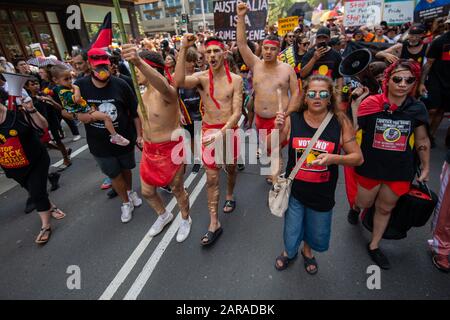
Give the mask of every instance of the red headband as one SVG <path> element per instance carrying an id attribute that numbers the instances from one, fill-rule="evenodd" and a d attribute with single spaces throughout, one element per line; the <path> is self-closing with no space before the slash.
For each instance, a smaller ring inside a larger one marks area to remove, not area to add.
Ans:
<path id="1" fill-rule="evenodd" d="M 169 71 L 168 67 L 167 67 L 163 65 L 158 64 L 147 59 L 144 59 L 145 62 L 149 65 L 155 68 L 160 69 L 164 69 L 165 72 L 168 80 L 170 85 L 171 83 L 172 85 L 173 79 Z"/>
<path id="2" fill-rule="evenodd" d="M 263 45 L 268 44 L 273 45 L 277 47 L 278 47 L 280 46 L 280 42 L 275 40 L 264 40 L 263 43 Z"/>
<path id="3" fill-rule="evenodd" d="M 218 46 L 222 49 L 224 50 L 225 48 L 223 43 L 219 41 L 213 40 L 209 41 L 206 45 L 206 47 L 208 47 L 212 45 L 214 45 Z"/>

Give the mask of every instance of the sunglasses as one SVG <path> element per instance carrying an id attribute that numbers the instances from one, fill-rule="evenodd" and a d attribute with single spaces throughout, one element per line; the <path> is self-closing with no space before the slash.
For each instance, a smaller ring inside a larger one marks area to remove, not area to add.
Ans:
<path id="1" fill-rule="evenodd" d="M 408 85 L 415 83 L 416 79 L 416 77 L 405 77 L 393 76 L 392 79 L 393 82 L 397 84 L 401 83 L 404 79 Z"/>
<path id="2" fill-rule="evenodd" d="M 305 46 L 306 44 L 306 46 L 310 44 L 310 42 L 306 42 L 304 43 L 300 43 L 300 44 Z"/>
<path id="3" fill-rule="evenodd" d="M 92 55 L 88 57 L 92 60 L 108 60 L 109 58 L 109 56 L 107 55 Z"/>
<path id="4" fill-rule="evenodd" d="M 319 93 L 319 98 L 323 100 L 328 99 L 330 97 L 330 93 L 328 91 L 324 90 L 317 92 L 318 91 L 315 91 L 311 90 L 307 92 L 306 95 L 308 98 L 312 99 L 316 98 L 318 92 L 318 95 Z"/>

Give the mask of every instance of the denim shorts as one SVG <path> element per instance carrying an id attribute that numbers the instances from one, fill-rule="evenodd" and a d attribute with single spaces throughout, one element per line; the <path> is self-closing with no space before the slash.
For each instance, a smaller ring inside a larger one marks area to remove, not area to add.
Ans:
<path id="1" fill-rule="evenodd" d="M 94 157 L 100 168 L 103 173 L 111 179 L 115 179 L 124 170 L 130 170 L 136 167 L 135 155 L 134 151 L 125 154 L 117 156 L 107 157 L 98 157 L 94 156 Z"/>
<path id="2" fill-rule="evenodd" d="M 306 242 L 314 251 L 321 252 L 328 250 L 330 241 L 332 218 L 332 210 L 324 212 L 314 210 L 303 205 L 301 202 L 291 195 L 289 199 L 289 205 L 284 217 L 285 221 L 284 228 L 284 245 L 289 258 L 295 257 L 302 241 Z"/>

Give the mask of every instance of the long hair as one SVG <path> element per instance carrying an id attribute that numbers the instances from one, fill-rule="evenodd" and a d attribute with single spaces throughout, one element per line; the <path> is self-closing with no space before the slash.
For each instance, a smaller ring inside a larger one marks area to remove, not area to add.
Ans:
<path id="1" fill-rule="evenodd" d="M 383 92 L 386 96 L 388 93 L 388 84 L 391 77 L 395 72 L 401 69 L 409 70 L 413 75 L 417 79 L 414 85 L 411 89 L 408 95 L 413 96 L 415 95 L 420 78 L 421 74 L 421 69 L 420 64 L 415 61 L 403 59 L 401 59 L 389 66 L 384 72 L 384 78 L 382 86 Z"/>
<path id="2" fill-rule="evenodd" d="M 330 102 L 328 106 L 328 110 L 334 114 L 342 127 L 344 123 L 351 125 L 349 118 L 339 109 L 337 103 L 337 99 L 338 93 L 335 87 L 334 83 L 332 79 L 326 76 L 320 75 L 312 75 L 306 79 L 303 85 L 303 92 L 301 96 L 300 104 L 298 112 L 302 112 L 307 111 L 308 107 L 305 100 L 306 98 L 306 93 L 309 89 L 311 83 L 317 81 L 324 82 L 327 84 L 327 88 L 331 95 Z"/>

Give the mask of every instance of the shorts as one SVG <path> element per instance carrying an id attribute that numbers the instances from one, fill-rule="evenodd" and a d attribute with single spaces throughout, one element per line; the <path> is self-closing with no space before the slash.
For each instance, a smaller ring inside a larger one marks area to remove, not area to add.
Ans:
<path id="1" fill-rule="evenodd" d="M 136 164 L 134 151 L 125 154 L 117 156 L 105 157 L 98 157 L 94 156 L 94 157 L 102 172 L 111 179 L 115 179 L 124 170 L 130 170 L 135 168 Z"/>
<path id="2" fill-rule="evenodd" d="M 275 117 L 271 118 L 263 118 L 259 116 L 256 113 L 255 118 L 255 124 L 259 135 L 259 130 L 267 130 L 266 134 L 267 136 L 271 133 L 274 128 L 275 130 Z M 289 142 L 289 140 L 284 140 L 286 141 L 281 142 L 281 148 L 284 148 Z"/>
<path id="3" fill-rule="evenodd" d="M 432 79 L 427 82 L 426 87 L 428 91 L 428 97 L 423 100 L 428 110 L 429 109 L 442 109 L 446 112 L 450 112 L 450 90 L 443 87 L 440 82 L 436 79 Z"/>
<path id="4" fill-rule="evenodd" d="M 361 176 L 355 173 L 358 184 L 365 189 L 370 190 L 377 186 L 381 184 L 385 184 L 386 185 L 399 197 L 409 192 L 411 184 L 411 182 L 409 181 L 390 181 L 373 179 Z"/>

